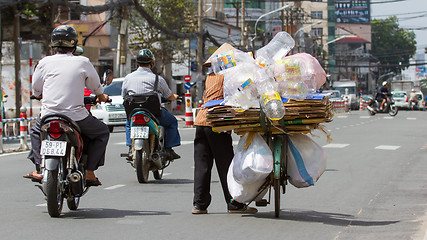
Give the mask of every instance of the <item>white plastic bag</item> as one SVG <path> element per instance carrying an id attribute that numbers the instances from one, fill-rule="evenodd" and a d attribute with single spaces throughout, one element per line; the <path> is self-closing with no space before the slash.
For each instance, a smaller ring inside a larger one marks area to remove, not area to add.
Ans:
<path id="1" fill-rule="evenodd" d="M 241 184 L 235 181 L 234 177 L 233 176 L 233 162 L 232 162 L 229 168 L 227 176 L 227 181 L 229 192 L 233 199 L 241 203 L 247 203 L 253 200 L 256 201 L 260 200 L 264 197 L 267 192 L 269 188 L 267 187 L 264 189 L 260 189 L 261 186 L 265 183 L 266 183 L 266 179 L 262 179 L 250 184 Z"/>
<path id="2" fill-rule="evenodd" d="M 287 167 L 287 172 L 290 178 L 289 181 L 291 184 L 298 188 L 312 186 L 324 172 L 326 167 L 326 153 L 322 147 L 312 140 L 309 136 L 302 134 L 295 134 L 289 136 L 288 145 L 288 150 L 287 154 L 288 158 Z"/>
<path id="3" fill-rule="evenodd" d="M 240 138 L 237 148 L 236 153 L 233 158 L 234 167 L 233 168 L 233 176 L 236 181 L 241 184 L 250 184 L 266 178 L 272 171 L 273 167 L 273 156 L 271 151 L 269 147 L 259 133 L 251 132 L 247 132 L 244 136 Z"/>

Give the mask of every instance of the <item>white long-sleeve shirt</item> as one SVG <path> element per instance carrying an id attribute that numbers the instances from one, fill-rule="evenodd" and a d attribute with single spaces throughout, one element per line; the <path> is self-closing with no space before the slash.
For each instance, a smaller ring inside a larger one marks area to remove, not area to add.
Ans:
<path id="1" fill-rule="evenodd" d="M 83 120 L 89 114 L 84 105 L 84 89 L 85 87 L 97 95 L 102 94 L 104 90 L 100 83 L 99 77 L 95 69 L 87 57 L 79 56 L 75 56 L 70 53 L 66 54 L 57 54 L 50 56 L 44 57 L 37 65 L 33 75 L 33 84 L 32 82 L 33 94 L 36 96 L 42 96 L 42 103 L 41 116 L 58 113 L 67 116 L 75 121 Z"/>

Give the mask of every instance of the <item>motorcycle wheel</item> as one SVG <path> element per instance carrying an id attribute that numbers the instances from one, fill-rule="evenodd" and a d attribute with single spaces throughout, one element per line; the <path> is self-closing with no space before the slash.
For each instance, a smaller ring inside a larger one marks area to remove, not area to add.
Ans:
<path id="1" fill-rule="evenodd" d="M 398 111 L 397 107 L 394 105 L 390 105 L 389 114 L 390 116 L 394 116 L 397 115 Z"/>
<path id="2" fill-rule="evenodd" d="M 149 170 L 150 166 L 148 156 L 149 158 L 149 146 L 148 141 L 144 141 L 142 150 L 137 150 L 136 153 L 136 168 L 137 178 L 139 183 L 146 183 L 148 182 Z"/>
<path id="3" fill-rule="evenodd" d="M 154 178 L 157 180 L 161 180 L 163 175 L 163 169 L 161 170 L 157 170 L 153 172 Z"/>
<path id="4" fill-rule="evenodd" d="M 63 197 L 61 189 L 61 184 L 59 180 L 57 179 L 63 179 L 60 177 L 62 177 L 57 168 L 54 170 L 46 170 L 47 174 L 46 191 L 47 204 L 48 212 L 51 217 L 57 217 L 61 214 L 63 205 Z"/>
<path id="5" fill-rule="evenodd" d="M 77 210 L 77 209 L 79 205 L 80 197 L 74 197 L 72 198 L 68 198 L 67 201 L 67 205 L 70 210 Z"/>

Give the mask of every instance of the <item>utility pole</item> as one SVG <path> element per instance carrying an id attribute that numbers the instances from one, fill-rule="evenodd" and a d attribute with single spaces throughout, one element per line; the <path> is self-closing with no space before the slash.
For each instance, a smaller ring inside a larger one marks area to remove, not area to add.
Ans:
<path id="1" fill-rule="evenodd" d="M 127 6 L 124 5 L 120 10 L 120 22 L 118 35 L 117 42 L 117 49 L 116 56 L 115 69 L 116 73 L 115 76 L 118 77 L 123 77 L 125 74 L 125 68 L 127 52 L 127 25 L 128 21 L 127 19 L 128 17 Z"/>
<path id="2" fill-rule="evenodd" d="M 245 0 L 241 0 L 241 46 L 246 48 L 247 46 L 245 39 Z"/>
<path id="3" fill-rule="evenodd" d="M 198 0 L 198 30 L 199 34 L 197 38 L 197 79 L 195 80 L 200 80 L 197 85 L 197 89 L 196 100 L 201 100 L 203 91 L 201 90 L 203 84 L 201 83 L 203 82 L 202 75 L 202 71 L 203 51 L 203 34 L 202 36 L 203 26 L 202 19 L 203 9 L 202 0 Z"/>
<path id="4" fill-rule="evenodd" d="M 14 52 L 15 58 L 15 118 L 19 118 L 20 114 L 21 100 L 21 71 L 20 66 L 21 68 L 20 49 L 19 39 L 20 31 L 20 26 L 19 11 L 18 11 L 16 6 L 14 6 L 13 9 L 14 16 L 13 27 Z"/>

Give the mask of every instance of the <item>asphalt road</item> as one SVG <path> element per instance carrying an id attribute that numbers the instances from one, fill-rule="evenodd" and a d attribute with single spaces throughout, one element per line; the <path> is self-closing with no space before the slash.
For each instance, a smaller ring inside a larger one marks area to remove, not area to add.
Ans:
<path id="1" fill-rule="evenodd" d="M 213 173 L 212 190 L 213 199 L 207 215 L 192 215 L 193 171 L 193 148 L 194 128 L 184 128 L 184 122 L 180 122 L 182 145 L 175 150 L 183 157 L 165 169 L 164 180 L 156 181 L 151 175 L 149 184 L 138 184 L 134 170 L 119 154 L 127 150 L 124 144 L 124 128 L 118 128 L 111 134 L 107 155 L 106 165 L 98 170 L 97 174 L 104 185 L 92 188 L 82 199 L 78 211 L 69 211 L 65 206 L 61 218 L 50 218 L 42 194 L 31 181 L 21 177 L 34 168 L 26 158 L 27 152 L 0 154 L 0 232 L 4 239 L 40 238 L 45 239 L 77 238 L 96 239 L 267 239 L 325 239 L 329 240 L 344 239 L 424 239 L 427 225 L 426 206 L 427 190 L 427 138 L 427 112 L 400 111 L 395 118 L 383 114 L 370 117 L 366 111 L 356 111 L 336 115 L 333 122 L 325 124 L 334 141 L 327 143 L 325 135 L 319 131 L 315 132 L 314 140 L 326 149 L 328 160 L 327 169 L 315 186 L 301 189 L 288 185 L 286 194 L 281 196 L 281 218 L 274 218 L 274 204 L 258 208 L 259 212 L 254 215 L 227 214 L 217 174 Z M 235 144 L 239 138 L 234 134 Z"/>

